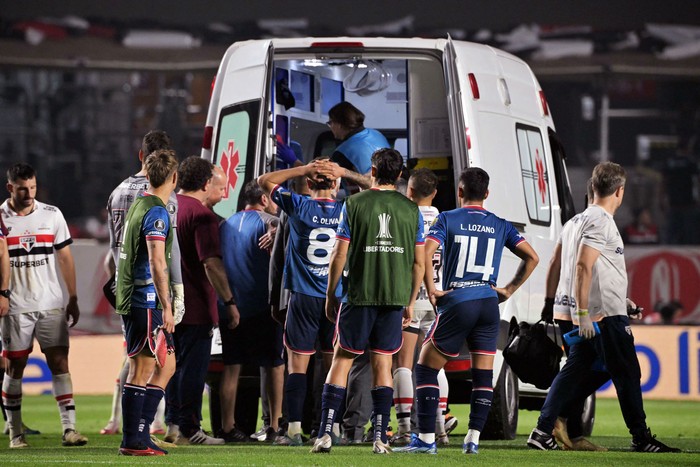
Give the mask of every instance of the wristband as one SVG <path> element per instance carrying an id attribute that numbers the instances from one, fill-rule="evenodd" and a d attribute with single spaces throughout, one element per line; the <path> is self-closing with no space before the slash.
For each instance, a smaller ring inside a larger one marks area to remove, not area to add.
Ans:
<path id="1" fill-rule="evenodd" d="M 234 297 L 232 296 L 228 301 L 224 302 L 224 306 L 229 306 L 236 305 L 236 303 Z"/>
<path id="2" fill-rule="evenodd" d="M 574 314 L 578 317 L 584 317 L 589 315 L 588 309 L 579 308 Z"/>

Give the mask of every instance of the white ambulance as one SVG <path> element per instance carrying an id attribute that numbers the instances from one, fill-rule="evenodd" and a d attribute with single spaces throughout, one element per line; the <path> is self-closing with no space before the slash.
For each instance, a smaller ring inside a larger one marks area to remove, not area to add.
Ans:
<path id="1" fill-rule="evenodd" d="M 504 346 L 510 317 L 529 322 L 538 322 L 543 303 L 547 265 L 563 224 L 574 212 L 562 148 L 557 139 L 547 101 L 531 69 L 521 59 L 489 46 L 443 39 L 353 38 L 339 37 L 253 40 L 235 43 L 225 53 L 214 81 L 201 155 L 222 167 L 229 177 L 226 198 L 215 209 L 224 218 L 241 208 L 239 197 L 242 185 L 265 172 L 276 169 L 275 139 L 299 143 L 305 163 L 317 155 L 331 155 L 336 144 L 326 124 L 330 107 L 342 101 L 349 101 L 366 115 L 365 127 L 379 130 L 405 157 L 408 168 L 425 167 L 433 169 L 441 179 L 435 204 L 441 211 L 456 208 L 456 181 L 463 168 L 476 165 L 490 173 L 491 185 L 486 208 L 513 223 L 540 255 L 540 265 L 522 288 L 502 306 L 502 328 L 499 350 Z M 518 381 L 498 351 L 494 372 L 494 402 L 489 423 L 490 436 L 514 439 L 519 408 L 539 409 L 545 392 Z M 512 277 L 520 260 L 507 250 L 502 259 L 500 277 L 505 282 Z M 466 393 L 455 379 L 450 399 Z M 586 422 L 590 425 L 593 413 L 589 409 Z M 468 360 L 461 362 L 468 371 Z"/>

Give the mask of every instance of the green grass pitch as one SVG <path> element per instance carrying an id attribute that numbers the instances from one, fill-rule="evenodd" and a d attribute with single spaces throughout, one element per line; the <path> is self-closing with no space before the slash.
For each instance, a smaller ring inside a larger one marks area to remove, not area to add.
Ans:
<path id="1" fill-rule="evenodd" d="M 114 464 L 207 465 L 266 466 L 276 465 L 361 466 L 451 465 L 467 462 L 482 466 L 581 465 L 587 464 L 616 466 L 627 465 L 700 465 L 700 402 L 646 401 L 645 406 L 649 425 L 662 441 L 685 450 L 680 454 L 644 454 L 627 452 L 630 441 L 616 400 L 598 399 L 593 441 L 609 448 L 611 452 L 544 452 L 528 449 L 525 444 L 527 436 L 535 423 L 538 412 L 520 411 L 518 435 L 514 441 L 481 441 L 479 455 L 467 457 L 461 453 L 461 440 L 466 431 L 468 406 L 460 405 L 451 406 L 452 413 L 459 418 L 460 424 L 451 437 L 451 446 L 440 449 L 437 456 L 424 455 L 394 454 L 381 456 L 372 454 L 370 445 L 335 447 L 330 454 L 309 454 L 309 447 L 297 448 L 274 446 L 264 443 L 253 443 L 219 446 L 182 446 L 171 450 L 170 455 L 153 458 L 138 458 L 117 456 L 120 436 L 101 436 L 99 431 L 107 420 L 111 398 L 106 396 L 76 396 L 79 430 L 90 438 L 89 444 L 83 447 L 65 448 L 61 446 L 59 420 L 55 402 L 51 396 L 26 396 L 23 401 L 25 423 L 31 427 L 40 430 L 43 434 L 28 437 L 31 448 L 17 451 L 8 449 L 8 436 L 0 437 L 0 466 L 49 466 L 57 464 L 82 465 Z M 205 429 L 208 424 L 208 415 L 205 410 Z"/>

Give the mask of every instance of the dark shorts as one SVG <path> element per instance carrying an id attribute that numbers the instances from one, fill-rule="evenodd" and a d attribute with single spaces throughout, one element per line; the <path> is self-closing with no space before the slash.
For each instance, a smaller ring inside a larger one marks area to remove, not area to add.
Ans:
<path id="1" fill-rule="evenodd" d="M 291 351 L 299 354 L 314 355 L 317 337 L 320 343 L 321 352 L 333 353 L 334 324 L 325 317 L 325 298 L 315 297 L 299 293 L 292 293 L 288 306 L 284 334 L 284 344 Z"/>
<path id="2" fill-rule="evenodd" d="M 487 298 L 460 302 L 438 314 L 423 344 L 431 341 L 440 352 L 449 357 L 454 357 L 458 356 L 465 340 L 471 353 L 487 355 L 495 355 L 499 330 L 500 313 L 497 298 Z"/>
<path id="3" fill-rule="evenodd" d="M 264 367 L 273 367 L 283 364 L 283 346 L 282 327 L 274 321 L 269 313 L 244 318 L 234 330 L 228 329 L 226 321 L 221 321 L 220 326 L 222 345 L 222 358 L 225 365 L 252 364 Z"/>
<path id="4" fill-rule="evenodd" d="M 128 357 L 133 357 L 147 349 L 153 354 L 155 347 L 155 341 L 153 331 L 159 326 L 163 325 L 162 315 L 162 311 L 157 309 L 132 308 L 130 314 L 126 315 L 122 315 L 122 319 L 124 327 L 124 336 L 126 343 Z"/>
<path id="5" fill-rule="evenodd" d="M 343 303 L 340 308 L 336 324 L 336 337 L 341 348 L 353 354 L 360 355 L 364 353 L 364 349 L 368 347 L 372 352 L 391 355 L 399 351 L 403 342 L 402 330 L 403 306 L 357 306 Z"/>

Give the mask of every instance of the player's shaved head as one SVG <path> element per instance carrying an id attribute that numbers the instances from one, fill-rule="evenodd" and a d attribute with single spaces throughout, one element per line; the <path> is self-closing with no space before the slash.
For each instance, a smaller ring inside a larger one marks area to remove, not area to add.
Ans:
<path id="1" fill-rule="evenodd" d="M 153 188 L 157 188 L 161 186 L 171 177 L 178 167 L 178 161 L 174 151 L 167 149 L 163 149 L 161 150 L 157 150 L 147 156 L 144 164 L 149 182 Z"/>
<path id="2" fill-rule="evenodd" d="M 484 200 L 487 196 L 490 178 L 487 172 L 480 168 L 476 167 L 472 167 L 464 169 L 460 176 L 460 186 L 462 190 L 462 200 L 480 201 Z"/>
<path id="3" fill-rule="evenodd" d="M 426 198 L 433 194 L 437 188 L 438 179 L 434 172 L 427 168 L 420 168 L 413 172 L 410 177 L 408 183 L 414 195 L 421 198 Z"/>

